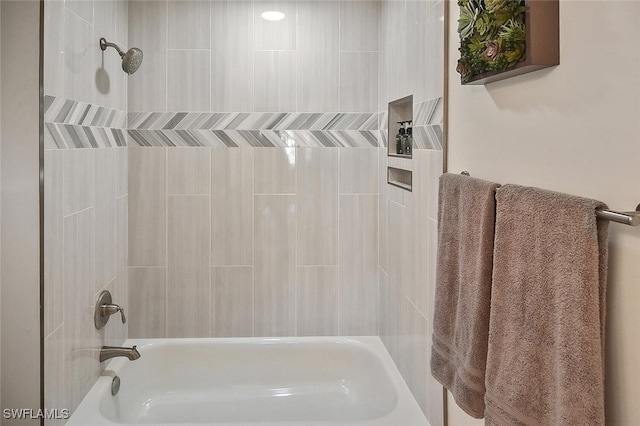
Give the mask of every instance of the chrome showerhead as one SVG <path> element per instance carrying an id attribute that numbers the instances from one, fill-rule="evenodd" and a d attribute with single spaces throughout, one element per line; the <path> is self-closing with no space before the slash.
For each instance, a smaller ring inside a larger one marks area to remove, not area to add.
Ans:
<path id="1" fill-rule="evenodd" d="M 140 66 L 142 62 L 143 58 L 143 52 L 138 48 L 134 47 L 130 49 L 125 53 L 114 43 L 107 42 L 105 38 L 100 38 L 100 47 L 104 52 L 107 47 L 113 47 L 118 52 L 122 59 L 122 70 L 128 74 L 132 74 L 136 72 Z"/>

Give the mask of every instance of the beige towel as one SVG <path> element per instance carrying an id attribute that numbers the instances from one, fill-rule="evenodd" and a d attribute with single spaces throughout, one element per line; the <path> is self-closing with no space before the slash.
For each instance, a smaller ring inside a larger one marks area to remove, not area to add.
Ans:
<path id="1" fill-rule="evenodd" d="M 487 350 L 495 212 L 495 190 L 500 185 L 461 175 L 443 174 L 440 179 L 438 222 L 438 253 L 431 361 L 431 374 L 451 392 L 457 403 L 465 412 L 476 418 L 482 418 L 484 413 L 484 381 Z"/>
<path id="2" fill-rule="evenodd" d="M 607 207 L 598 201 L 533 188 L 505 185 L 497 191 L 497 205 L 489 344 L 486 375 L 486 425 L 604 425 L 604 366 L 603 359 L 608 222 L 596 219 L 595 209 Z"/>

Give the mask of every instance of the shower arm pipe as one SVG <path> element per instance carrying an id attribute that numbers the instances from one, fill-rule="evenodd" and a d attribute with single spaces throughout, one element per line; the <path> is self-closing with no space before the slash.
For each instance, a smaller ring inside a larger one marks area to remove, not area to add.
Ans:
<path id="1" fill-rule="evenodd" d="M 117 44 L 110 42 L 106 41 L 106 39 L 101 37 L 100 42 L 100 46 L 102 51 L 105 51 L 107 47 L 111 47 L 115 48 L 118 53 L 122 58 L 125 54 Z"/>
<path id="2" fill-rule="evenodd" d="M 635 211 L 623 212 L 614 211 L 605 209 L 596 210 L 596 215 L 598 218 L 606 220 L 631 226 L 636 226 L 640 225 L 640 204 L 638 204 Z M 469 172 L 465 171 L 461 172 L 461 174 L 466 176 L 470 176 Z"/>

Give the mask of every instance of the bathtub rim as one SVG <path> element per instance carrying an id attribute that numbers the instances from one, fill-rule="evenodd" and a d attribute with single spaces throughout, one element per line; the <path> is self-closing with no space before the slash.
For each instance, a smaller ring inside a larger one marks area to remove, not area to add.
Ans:
<path id="1" fill-rule="evenodd" d="M 122 346 L 137 346 L 141 349 L 166 345 L 183 345 L 193 343 L 215 343 L 249 345 L 330 343 L 339 344 L 350 344 L 366 350 L 375 355 L 384 368 L 397 394 L 397 402 L 395 408 L 388 414 L 377 419 L 353 422 L 345 421 L 334 421 L 330 422 L 316 421 L 305 422 L 304 424 L 315 425 L 347 426 L 356 424 L 363 425 L 384 425 L 429 426 L 429 423 L 379 336 L 301 336 L 299 337 L 227 337 L 205 338 L 165 338 L 127 339 Z M 110 392 L 111 382 L 126 363 L 143 361 L 143 357 L 136 361 L 129 361 L 124 357 L 110 359 L 106 364 L 98 379 L 85 396 L 67 423 L 68 426 L 86 426 L 88 419 L 97 426 L 128 426 L 133 424 L 115 422 L 102 416 L 100 410 L 100 403 L 104 395 Z M 283 426 L 282 422 L 257 422 L 210 423 L 211 425 L 256 426 Z M 164 423 L 160 426 L 183 426 L 187 423 Z M 208 423 L 188 423 L 191 425 L 204 425 Z M 302 423 L 290 422 L 291 426 Z M 91 416 L 92 412 L 98 418 Z"/>

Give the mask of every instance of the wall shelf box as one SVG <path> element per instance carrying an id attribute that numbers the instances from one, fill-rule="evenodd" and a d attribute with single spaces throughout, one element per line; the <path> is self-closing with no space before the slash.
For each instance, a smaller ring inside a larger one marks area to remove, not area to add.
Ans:
<path id="1" fill-rule="evenodd" d="M 387 183 L 405 190 L 412 192 L 412 170 L 406 170 L 393 167 L 387 167 Z"/>
<path id="2" fill-rule="evenodd" d="M 519 75 L 554 66 L 559 64 L 559 0 L 524 0 L 525 10 L 525 59 L 514 66 L 503 71 L 493 71 L 475 75 L 460 83 L 464 85 L 475 85 L 486 84 Z"/>
<path id="3" fill-rule="evenodd" d="M 401 126 L 398 122 L 409 121 L 413 121 L 413 95 L 408 96 L 388 103 L 388 107 L 388 156 L 404 158 L 412 158 L 413 146 L 411 146 L 410 154 L 397 154 L 396 149 L 395 138 L 398 133 Z"/>

